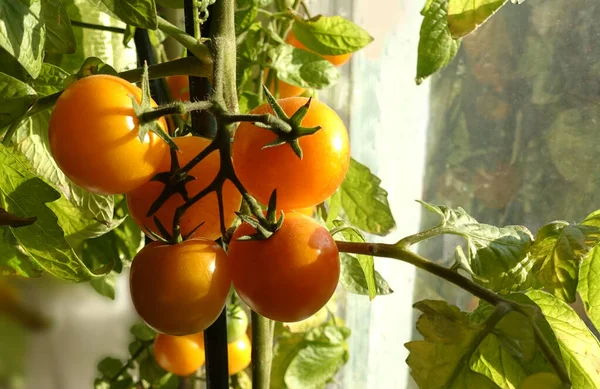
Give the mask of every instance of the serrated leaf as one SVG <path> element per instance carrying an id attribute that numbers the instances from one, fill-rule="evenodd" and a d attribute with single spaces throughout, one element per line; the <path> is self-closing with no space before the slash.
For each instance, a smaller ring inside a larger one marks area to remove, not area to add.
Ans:
<path id="1" fill-rule="evenodd" d="M 322 55 L 340 55 L 355 52 L 363 48 L 373 41 L 373 38 L 363 29 L 354 23 L 340 16 L 325 16 L 319 15 L 307 20 L 296 18 L 292 26 L 293 32 L 297 39 L 310 50 Z"/>
<path id="2" fill-rule="evenodd" d="M 535 242 L 531 248 L 531 256 L 535 263 L 533 270 L 537 278 L 548 291 L 567 302 L 574 302 L 578 279 L 579 265 L 591 246 L 598 242 L 598 227 L 591 225 L 570 225 L 565 222 L 557 221 L 545 225 L 538 231 Z"/>
<path id="3" fill-rule="evenodd" d="M 36 223 L 28 226 L 10 229 L 23 251 L 45 270 L 57 277 L 77 282 L 89 280 L 100 274 L 95 275 L 86 267 L 66 241 L 55 214 L 45 205 L 60 198 L 60 194 L 47 184 L 35 176 L 31 168 L 25 159 L 19 155 L 13 153 L 4 146 L 0 144 L 0 163 L 3 173 L 0 177 L 0 198 L 2 207 L 18 216 L 37 216 Z"/>
<path id="4" fill-rule="evenodd" d="M 382 236 L 394 229 L 396 225 L 387 199 L 388 193 L 380 186 L 381 180 L 376 176 L 365 166 L 353 159 L 351 159 L 347 174 L 338 191 L 340 196 L 340 200 L 341 206 L 344 211 L 346 218 L 350 224 L 366 232 Z"/>
<path id="5" fill-rule="evenodd" d="M 97 370 L 106 377 L 111 379 L 116 377 L 120 372 L 124 364 L 118 359 L 111 357 L 106 357 L 99 362 L 97 366 Z"/>
<path id="6" fill-rule="evenodd" d="M 289 365 L 298 353 L 305 345 L 303 333 L 293 333 L 285 332 L 279 339 L 274 348 L 273 355 L 273 359 L 271 373 L 271 389 L 286 389 L 286 384 L 284 378 Z"/>
<path id="7" fill-rule="evenodd" d="M 92 286 L 96 292 L 103 296 L 113 300 L 115 299 L 115 288 L 117 273 L 113 271 L 108 274 L 102 277 L 97 278 L 90 281 L 91 286 Z"/>
<path id="8" fill-rule="evenodd" d="M 121 20 L 127 24 L 132 26 L 156 30 L 157 26 L 157 18 L 155 0 L 90 0 L 98 9 L 104 12 L 108 11 L 109 15 L 118 17 Z"/>
<path id="9" fill-rule="evenodd" d="M 341 264 L 340 284 L 349 292 L 364 295 L 369 295 L 365 274 L 357 258 L 342 252 L 340 255 Z M 393 291 L 383 277 L 376 271 L 375 272 L 376 295 L 385 295 L 393 293 Z"/>
<path id="10" fill-rule="evenodd" d="M 421 26 L 418 50 L 417 70 L 416 83 L 420 84 L 429 76 L 448 65 L 455 56 L 460 45 L 460 41 L 452 38 L 447 21 L 447 12 L 448 0 L 431 0 L 423 11 L 424 19 Z"/>
<path id="11" fill-rule="evenodd" d="M 36 174 L 60 189 L 65 198 L 75 205 L 81 212 L 81 218 L 95 220 L 100 223 L 110 222 L 113 216 L 114 208 L 114 196 L 105 196 L 93 194 L 79 187 L 70 181 L 62 172 L 52 157 L 49 149 L 48 130 L 49 112 L 41 112 L 23 121 L 13 136 L 11 141 L 15 148 L 28 159 Z"/>
<path id="12" fill-rule="evenodd" d="M 2 232 L 2 236 L 0 240 L 0 275 L 18 275 L 24 277 L 38 277 L 42 275 L 43 271 L 22 249 L 14 236 L 8 228 L 3 228 L 0 232 Z"/>
<path id="13" fill-rule="evenodd" d="M 69 75 L 66 71 L 57 66 L 47 63 L 43 63 L 41 71 L 38 77 L 31 82 L 31 86 L 35 91 L 39 97 L 42 97 L 50 95 L 60 91 L 64 89 L 64 82 Z"/>
<path id="14" fill-rule="evenodd" d="M 519 389 L 521 382 L 526 378 L 527 374 L 520 362 L 504 348 L 499 340 L 495 335 L 491 334 L 486 337 L 472 356 L 470 362 L 470 367 L 472 371 L 484 375 L 500 388 L 505 389 Z"/>
<path id="15" fill-rule="evenodd" d="M 42 7 L 40 17 L 46 28 L 45 50 L 49 53 L 71 54 L 76 51 L 76 42 L 68 14 L 64 6 L 60 0 L 42 0 Z"/>
<path id="16" fill-rule="evenodd" d="M 596 328 L 600 328 L 600 285 L 598 281 L 600 278 L 600 245 L 596 245 L 593 249 L 588 252 L 584 257 L 579 270 L 579 281 L 577 287 L 577 291 L 581 298 L 588 316 Z"/>
<path id="17" fill-rule="evenodd" d="M 441 233 L 458 235 L 464 238 L 467 244 L 467 259 L 471 269 L 478 277 L 473 279 L 487 288 L 497 291 L 521 290 L 529 287 L 532 282 L 531 270 L 533 262 L 528 255 L 533 239 L 531 233 L 523 226 L 515 226 L 497 227 L 485 224 L 480 224 L 460 207 L 454 209 L 443 206 L 437 206 L 421 202 L 427 209 L 440 215 L 441 221 L 438 227 Z"/>
<path id="18" fill-rule="evenodd" d="M 544 336 L 549 342 L 551 347 L 561 356 L 568 373 L 574 389 L 590 389 L 600 387 L 600 344 L 574 310 L 561 300 L 546 292 L 539 290 L 533 290 L 522 294 L 515 294 L 508 296 L 513 300 L 525 304 L 535 303 L 541 310 L 544 316 L 539 318 L 537 322 Z"/>
<path id="19" fill-rule="evenodd" d="M 470 33 L 475 30 L 503 6 L 508 0 L 448 0 L 448 15 L 447 20 L 449 29 L 453 38 L 460 38 Z"/>
<path id="20" fill-rule="evenodd" d="M 480 334 L 482 327 L 470 323 L 466 314 L 442 301 L 425 300 L 415 304 L 415 308 L 420 309 L 423 313 L 418 322 L 418 328 L 426 340 L 409 342 L 405 345 L 410 353 L 407 359 L 407 363 L 411 369 L 411 374 L 420 388 L 437 389 L 459 389 L 467 388 L 490 389 L 497 389 L 498 387 L 483 375 L 473 372 L 469 367 L 469 362 L 474 351 L 472 345 Z"/>
<path id="21" fill-rule="evenodd" d="M 0 73 L 0 129 L 10 124 L 22 116 L 34 103 L 38 97 L 35 90 L 25 83 L 18 80 L 4 73 Z"/>
<path id="22" fill-rule="evenodd" d="M 377 292 L 375 276 L 374 261 L 373 257 L 369 255 L 357 254 L 356 257 L 364 274 L 367 287 L 368 294 L 371 301 L 377 294 Z M 364 242 L 365 240 L 361 233 L 359 231 L 352 229 L 342 229 L 340 232 L 346 241 L 355 242 Z M 333 225 L 338 228 L 345 225 L 345 222 L 339 220 L 333 221 Z"/>
<path id="23" fill-rule="evenodd" d="M 131 327 L 130 332 L 133 335 L 140 341 L 145 342 L 151 341 L 155 339 L 157 334 L 155 331 L 143 323 L 136 323 Z"/>
<path id="24" fill-rule="evenodd" d="M 43 58 L 46 33 L 46 28 L 44 24 L 40 19 L 42 4 L 40 0 L 31 0 L 29 8 L 22 1 L 8 0 L 0 0 L 0 46 L 18 61 L 33 79 L 37 77 L 41 69 Z"/>
<path id="25" fill-rule="evenodd" d="M 348 359 L 347 351 L 340 345 L 309 345 L 299 351 L 288 367 L 285 374 L 285 383 L 289 389 L 319 389 L 324 388 Z"/>
<path id="26" fill-rule="evenodd" d="M 306 88 L 323 89 L 332 86 L 339 80 L 340 74 L 338 70 L 328 61 L 316 54 L 296 48 L 290 45 L 284 44 L 274 49 L 270 50 L 269 55 L 272 61 L 270 67 L 276 70 L 279 79 L 289 84 Z"/>

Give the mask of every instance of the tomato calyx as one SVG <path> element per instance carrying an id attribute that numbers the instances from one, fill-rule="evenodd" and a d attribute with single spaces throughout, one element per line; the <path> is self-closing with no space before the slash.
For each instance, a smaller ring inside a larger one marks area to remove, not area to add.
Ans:
<path id="1" fill-rule="evenodd" d="M 236 213 L 239 218 L 244 222 L 248 224 L 256 230 L 255 234 L 241 236 L 236 240 L 263 240 L 269 238 L 281 228 L 284 220 L 284 214 L 281 210 L 281 216 L 277 220 L 276 211 L 277 213 L 276 204 L 277 191 L 274 189 L 271 195 L 266 213 L 266 218 L 260 220 L 244 214 Z"/>
<path id="2" fill-rule="evenodd" d="M 308 112 L 312 98 L 309 98 L 305 105 L 301 106 L 291 117 L 288 116 L 270 92 L 266 86 L 262 86 L 266 95 L 267 101 L 275 114 L 273 119 L 267 125 L 256 121 L 254 124 L 259 127 L 266 129 L 276 134 L 277 138 L 273 141 L 263 146 L 263 149 L 288 144 L 292 149 L 299 159 L 303 159 L 303 152 L 299 144 L 298 139 L 303 136 L 312 135 L 322 128 L 321 126 L 309 127 L 304 127 L 300 124 Z"/>

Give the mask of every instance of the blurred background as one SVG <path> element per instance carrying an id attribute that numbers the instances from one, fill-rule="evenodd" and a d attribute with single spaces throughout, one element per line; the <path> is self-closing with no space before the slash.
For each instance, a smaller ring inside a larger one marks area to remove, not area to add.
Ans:
<path id="1" fill-rule="evenodd" d="M 577 222 L 599 206 L 600 164 L 594 162 L 600 150 L 597 134 L 600 111 L 597 100 L 600 93 L 600 46 L 596 45 L 600 29 L 595 21 L 600 5 L 594 0 L 531 0 L 519 6 L 507 5 L 483 27 L 465 39 L 458 55 L 439 75 L 417 87 L 414 82 L 422 0 L 325 0 L 308 2 L 313 14 L 343 15 L 369 31 L 376 40 L 340 69 L 344 77 L 338 85 L 318 95 L 338 112 L 350 131 L 353 157 L 367 165 L 383 181 L 398 227 L 389 237 L 369 239 L 391 242 L 438 222 L 435 215 L 423 214 L 415 199 L 464 208 L 480 222 L 499 225 L 524 224 L 534 232 L 541 224 L 557 219 Z M 128 293 L 127 270 L 116 279 L 115 301 L 98 295 L 89 284 L 73 285 L 47 276 L 31 280 L 2 277 L 0 287 L 0 389 L 79 389 L 92 387 L 98 361 L 108 355 L 126 359 L 130 326 L 137 321 Z M 412 302 L 425 298 L 443 298 L 463 308 L 474 308 L 476 301 L 455 287 L 394 260 L 378 259 L 375 266 L 396 293 L 369 302 L 367 296 L 338 295 L 346 324 L 354 331 L 350 339 L 350 359 L 333 387 L 347 389 L 414 388 L 405 361 L 408 354 L 403 344 L 415 337 Z M 121 34 L 74 28 L 78 37 L 87 43 L 77 66 L 86 57 L 95 55 L 119 70 L 136 67 L 134 42 L 124 49 Z M 422 254 L 441 263 L 452 263 L 454 247 L 461 241 L 454 237 L 443 237 L 419 248 Z M 123 26 L 91 7 L 83 7 L 81 0 L 67 0 L 71 18 L 89 23 Z M 16 293 L 22 301 L 22 310 L 2 310 L 3 297 Z M 172 22 L 183 22 L 181 13 L 167 13 Z"/>

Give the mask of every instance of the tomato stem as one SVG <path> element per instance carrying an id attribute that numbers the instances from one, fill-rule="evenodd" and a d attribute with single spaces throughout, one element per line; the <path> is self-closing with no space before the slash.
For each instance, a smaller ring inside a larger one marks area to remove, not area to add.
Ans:
<path id="1" fill-rule="evenodd" d="M 158 28 L 165 33 L 173 38 L 195 55 L 198 58 L 204 62 L 212 64 L 213 59 L 207 46 L 203 44 L 198 40 L 160 16 L 157 16 Z"/>
<path id="2" fill-rule="evenodd" d="M 402 239 L 396 244 L 351 242 L 336 241 L 338 250 L 342 252 L 392 258 L 400 260 L 441 278 L 465 290 L 496 307 L 500 306 L 519 313 L 526 317 L 533 327 L 536 340 L 546 358 L 550 363 L 562 381 L 566 383 L 570 382 L 568 374 L 560 356 L 553 350 L 537 322 L 541 314 L 539 308 L 515 302 L 504 297 L 482 286 L 463 276 L 456 271 L 437 264 L 409 250 L 408 245 L 427 238 L 425 236 L 414 238 L 414 242 L 410 239 Z"/>
<path id="3" fill-rule="evenodd" d="M 252 332 L 252 352 L 251 356 L 252 366 L 252 388 L 263 389 L 268 389 L 270 386 L 271 365 L 273 353 L 273 328 L 274 322 L 253 311 L 251 312 Z"/>
<path id="4" fill-rule="evenodd" d="M 116 33 L 125 34 L 126 30 L 126 29 L 118 27 L 100 25 L 96 24 L 87 23 L 80 21 L 74 20 L 70 20 L 71 25 L 83 28 L 91 29 L 100 31 L 104 31 Z"/>

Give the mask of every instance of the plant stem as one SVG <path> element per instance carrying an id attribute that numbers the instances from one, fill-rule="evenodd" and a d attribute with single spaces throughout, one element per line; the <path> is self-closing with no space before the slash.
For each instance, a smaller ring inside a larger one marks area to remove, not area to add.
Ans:
<path id="1" fill-rule="evenodd" d="M 540 313 L 539 307 L 533 307 L 515 302 L 477 284 L 455 271 L 437 264 L 409 250 L 406 246 L 429 237 L 429 232 L 425 231 L 419 238 L 414 238 L 417 234 L 402 240 L 397 244 L 393 245 L 380 243 L 364 243 L 335 241 L 340 252 L 378 256 L 383 257 L 394 258 L 413 265 L 454 284 L 496 307 L 500 306 L 509 308 L 508 312 L 515 311 L 525 316 L 533 327 L 536 340 L 546 358 L 552 366 L 563 383 L 570 383 L 568 374 L 560 356 L 553 350 L 536 322 Z"/>
<path id="2" fill-rule="evenodd" d="M 222 102 L 229 112 L 233 113 L 237 112 L 238 108 L 236 84 L 236 49 L 235 22 L 234 14 L 235 12 L 235 0 L 221 0 L 214 3 L 211 13 L 211 49 L 214 61 L 213 74 L 213 84 L 214 94 L 213 98 L 220 103 Z"/>
<path id="3" fill-rule="evenodd" d="M 270 386 L 270 379 L 273 345 L 273 338 L 272 321 L 253 311 L 251 312 L 252 332 L 252 353 L 251 357 L 252 363 L 252 389 L 268 389 Z"/>
<path id="4" fill-rule="evenodd" d="M 124 34 L 126 31 L 124 28 L 109 26 L 100 25 L 88 23 L 83 22 L 74 20 L 70 20 L 71 25 L 83 28 L 91 29 L 95 30 L 111 32 L 116 33 Z"/>
<path id="5" fill-rule="evenodd" d="M 196 39 L 158 15 L 157 19 L 158 21 L 158 28 L 165 33 L 173 38 L 195 55 L 199 59 L 207 63 L 212 63 L 212 59 L 208 47 Z"/>

